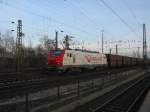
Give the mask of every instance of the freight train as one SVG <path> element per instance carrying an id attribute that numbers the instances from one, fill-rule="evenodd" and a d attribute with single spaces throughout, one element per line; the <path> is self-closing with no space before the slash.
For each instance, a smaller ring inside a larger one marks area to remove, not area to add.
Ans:
<path id="1" fill-rule="evenodd" d="M 93 51 L 89 51 L 77 49 L 65 49 L 61 50 L 59 49 L 57 50 L 51 50 L 48 54 L 48 59 L 47 63 L 48 67 L 47 68 L 51 70 L 62 71 L 60 72 L 65 72 L 69 70 L 78 69 L 82 70 L 89 69 L 98 69 L 107 67 L 111 68 L 116 67 L 123 67 L 134 66 L 138 65 L 149 64 L 150 62 L 150 61 L 145 61 L 141 58 L 137 58 L 124 56 L 109 54 L 104 54 L 97 52 Z"/>

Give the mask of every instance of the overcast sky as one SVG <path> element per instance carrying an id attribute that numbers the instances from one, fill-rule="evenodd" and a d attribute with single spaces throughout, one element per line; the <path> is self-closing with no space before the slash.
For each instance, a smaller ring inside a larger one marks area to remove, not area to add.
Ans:
<path id="1" fill-rule="evenodd" d="M 65 32 L 59 34 L 60 41 L 66 33 L 75 37 L 74 41 L 78 41 L 80 44 L 83 40 L 85 47 L 95 49 L 100 48 L 100 44 L 98 47 L 98 41 L 100 41 L 101 31 L 104 30 L 104 41 L 108 41 L 104 45 L 108 48 L 107 49 L 111 46 L 109 45 L 112 41 L 114 44 L 110 47 L 114 47 L 115 42 L 119 41 L 117 40 L 126 41 L 119 45 L 121 49 L 121 47 L 131 47 L 128 43 L 129 41 L 133 48 L 134 47 L 137 47 L 139 43 L 137 42 L 142 41 L 142 24 L 145 23 L 147 31 L 147 36 L 149 36 L 150 26 L 150 0 L 0 0 L 0 31 L 4 32 L 6 30 L 16 29 L 16 24 L 12 25 L 10 21 L 15 21 L 17 24 L 17 20 L 20 19 L 23 21 L 23 30 L 25 34 L 25 41 L 33 40 L 33 44 L 37 44 L 39 42 L 39 38 L 44 35 L 48 35 L 50 38 L 54 38 L 54 32 L 63 30 Z M 150 41 L 149 37 L 147 40 Z M 134 45 L 132 44 L 137 43 Z"/>

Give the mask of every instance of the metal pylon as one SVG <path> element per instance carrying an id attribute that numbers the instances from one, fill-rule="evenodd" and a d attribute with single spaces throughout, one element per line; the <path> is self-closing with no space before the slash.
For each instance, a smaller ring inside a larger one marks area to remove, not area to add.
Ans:
<path id="1" fill-rule="evenodd" d="M 147 50 L 146 37 L 146 28 L 144 23 L 143 26 L 143 59 L 147 59 Z"/>
<path id="2" fill-rule="evenodd" d="M 22 20 L 18 20 L 17 30 L 17 34 L 16 47 L 16 70 L 19 72 L 23 71 L 22 70 L 22 65 L 23 55 L 22 42 Z"/>

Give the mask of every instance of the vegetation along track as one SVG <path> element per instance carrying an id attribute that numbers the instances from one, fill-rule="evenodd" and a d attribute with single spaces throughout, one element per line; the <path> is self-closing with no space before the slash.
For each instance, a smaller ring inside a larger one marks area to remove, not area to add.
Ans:
<path id="1" fill-rule="evenodd" d="M 147 76 L 147 77 L 133 84 L 129 87 L 120 93 L 118 94 L 114 97 L 99 107 L 94 110 L 93 112 L 135 112 L 138 108 L 137 104 L 139 104 L 139 102 L 137 102 L 141 99 L 139 98 L 143 98 L 143 97 L 146 93 L 149 87 L 150 81 L 150 76 Z"/>

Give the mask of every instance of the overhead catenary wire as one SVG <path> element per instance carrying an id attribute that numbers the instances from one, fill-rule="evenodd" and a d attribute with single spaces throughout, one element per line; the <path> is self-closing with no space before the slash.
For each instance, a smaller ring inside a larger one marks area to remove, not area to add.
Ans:
<path id="1" fill-rule="evenodd" d="M 83 10 L 79 10 L 81 9 L 74 4 L 70 2 L 68 3 L 70 4 L 66 4 L 66 6 L 71 8 L 74 7 L 74 9 L 78 9 L 78 14 L 79 12 L 82 16 L 83 15 L 88 19 L 89 23 L 92 23 L 93 25 L 98 27 L 99 29 L 100 27 L 101 26 L 96 24 L 98 23 L 93 22 L 95 21 L 90 18 L 89 17 L 86 13 L 85 14 Z M 86 31 L 78 28 L 76 26 L 76 30 L 86 33 L 90 34 L 92 36 L 96 36 L 96 37 L 98 36 L 94 34 Z M 57 4 L 53 4 L 53 2 L 49 3 L 48 1 L 44 1 L 44 2 L 48 3 L 43 5 L 46 6 L 46 11 L 48 9 L 47 6 L 49 7 L 50 4 L 52 7 L 52 4 L 55 5 Z M 71 26 L 68 24 L 60 23 L 62 24 L 69 27 Z M 60 14 L 58 12 L 60 11 L 57 9 L 55 7 L 55 10 L 57 10 L 57 14 Z M 89 26 L 87 24 L 84 25 Z M 73 5 L 72 6 L 72 7 L 69 6 Z M 61 22 L 57 22 L 59 23 Z M 75 28 L 75 27 L 74 26 L 74 28 Z"/>
<path id="2" fill-rule="evenodd" d="M 55 14 L 59 15 L 64 16 L 62 11 L 62 13 L 60 13 L 61 11 L 56 8 L 56 5 L 58 5 L 53 2 L 55 1 L 51 1 L 49 4 L 49 1 L 45 0 L 44 2 L 42 0 L 42 4 L 43 3 L 45 2 L 46 3 L 42 5 L 44 6 L 44 8 L 40 8 L 37 3 L 38 2 L 40 1 L 36 1 L 36 3 L 34 5 L 38 6 L 40 10 L 41 9 L 45 11 L 48 10 L 52 10 L 48 8 L 51 7 L 52 7 L 53 10 L 54 8 Z M 60 22 L 60 21 L 58 23 L 62 24 Z M 68 24 L 67 25 L 69 28 Z M 65 24 L 64 26 L 66 26 Z M 58 27 L 57 29 L 59 29 Z M 41 4 L 40 3 L 40 5 L 41 5 Z M 52 13 L 53 13 L 53 12 L 52 11 Z M 55 20 L 54 19 L 54 21 L 55 21 Z M 64 24 L 64 23 L 63 22 L 63 24 Z M 71 24 L 71 26 L 72 26 L 72 25 Z M 74 29 L 74 28 L 73 27 L 73 29 Z M 76 28 L 76 30 L 77 30 L 77 29 Z"/>
<path id="3" fill-rule="evenodd" d="M 126 7 L 127 8 L 134 19 L 135 23 L 136 21 L 137 26 L 141 26 L 142 25 L 139 20 L 138 20 L 136 15 L 133 11 L 131 7 L 129 5 L 126 0 L 122 0 L 122 1 Z M 137 31 L 137 38 L 139 36 Z M 135 32 L 137 29 L 136 27 Z"/>
<path id="4" fill-rule="evenodd" d="M 50 35 L 46 35 L 52 33 L 50 31 L 46 31 L 42 28 L 37 27 L 32 25 L 22 25 L 24 26 L 23 30 L 24 28 L 24 33 L 27 33 L 28 31 L 29 34 L 28 35 L 32 34 L 33 36 L 33 34 L 38 35 L 35 37 L 40 36 L 38 37 L 43 36 L 48 36 Z M 67 32 L 64 33 L 71 35 L 79 36 L 79 35 Z M 64 37 L 66 35 L 62 35 L 61 33 L 58 34 Z M 57 30 L 60 31 L 62 30 L 58 28 Z M 11 24 L 11 21 L 10 21 L 6 22 L 6 23 L 10 22 Z M 11 31 L 11 29 L 6 29 L 9 30 Z M 15 28 L 14 31 L 16 32 Z M 14 23 L 15 25 L 17 24 L 15 23 Z M 3 29 L 5 28 L 1 27 L 0 28 L 4 28 Z M 47 34 L 45 34 L 46 32 Z M 32 33 L 31 34 L 31 32 L 32 32 Z M 25 34 L 25 35 L 26 35 L 27 34 Z"/>
<path id="5" fill-rule="evenodd" d="M 136 37 L 139 37 L 138 34 L 137 35 L 135 31 L 138 31 L 136 30 L 140 28 L 138 28 L 133 29 L 130 25 L 129 27 L 125 25 L 129 30 L 132 34 L 136 35 Z M 100 0 L 95 0 L 97 1 L 97 5 L 100 7 L 102 7 L 103 3 L 100 2 Z M 129 34 L 129 32 L 127 33 L 124 35 Z M 127 37 L 123 35 L 122 37 Z M 109 33 L 111 32 L 106 32 Z M 116 36 L 118 36 L 117 34 Z M 106 7 L 106 6 L 105 5 L 105 7 Z M 116 15 L 115 14 L 115 16 L 116 16 Z M 121 16 L 120 15 L 120 17 L 121 17 Z M 118 18 L 118 17 L 117 16 L 117 18 Z M 122 22 L 122 21 L 121 20 L 121 22 Z M 124 23 L 123 22 L 123 24 L 124 24 Z M 127 24 L 128 24 L 128 23 L 127 22 Z"/>
<path id="6" fill-rule="evenodd" d="M 85 16 L 86 18 L 89 21 L 89 23 L 92 23 L 94 26 L 97 26 L 99 28 L 101 27 L 101 24 L 98 25 L 93 19 L 91 19 L 91 17 L 88 16 L 87 14 L 85 13 L 86 11 L 85 10 L 77 5 L 69 1 L 69 0 L 66 0 L 64 2 L 67 7 L 65 8 L 70 7 L 71 9 L 74 8 L 76 11 L 81 14 L 81 16 Z M 48 1 L 43 1 L 46 2 L 47 4 L 44 5 L 44 6 L 48 6 L 49 7 L 50 4 L 52 6 L 53 3 L 54 6 L 56 6 L 57 4 L 54 4 L 54 1 L 50 3 Z M 54 7 L 56 11 L 57 10 L 57 12 L 60 12 L 60 11 L 58 11 L 58 9 L 56 9 L 56 7 Z M 66 3 L 69 3 L 69 4 L 66 4 Z M 87 24 L 85 24 L 87 26 Z M 60 13 L 59 14 L 60 15 Z M 66 3 L 65 3 L 66 2 Z M 71 7 L 72 6 L 72 7 Z M 58 13 L 57 14 L 58 14 Z"/>
<path id="7" fill-rule="evenodd" d="M 134 32 L 133 28 L 119 15 L 110 5 L 103 0 L 98 0 L 105 5 L 118 19 L 130 30 L 133 32 Z"/>
<path id="8" fill-rule="evenodd" d="M 43 18 L 43 16 L 39 15 L 36 14 L 36 16 L 40 16 L 41 18 Z M 43 35 L 44 36 L 44 34 L 39 34 L 39 33 L 35 32 L 38 35 L 38 34 L 42 36 Z M 90 32 L 81 31 L 89 34 Z M 27 13 L 32 14 L 33 12 L 27 12 Z M 46 18 L 46 19 L 51 19 L 51 18 Z M 16 8 L 16 7 L 13 7 L 13 8 Z M 23 10 L 24 13 L 26 10 L 25 11 Z M 27 29 L 24 27 L 24 29 Z M 76 35 L 76 34 L 73 34 L 73 35 Z M 91 34 L 93 36 L 92 33 Z M 34 28 L 31 28 L 34 29 Z M 40 30 L 40 31 L 42 31 Z M 71 34 L 72 35 L 72 33 Z M 7 4 L 8 5 L 8 4 Z M 29 26 L 28 26 L 29 27 Z M 31 30 L 30 30 L 31 31 Z M 45 32 L 45 31 L 44 32 Z M 33 33 L 32 33 L 33 34 Z M 69 34 L 70 34 L 70 33 Z"/>
<path id="9" fill-rule="evenodd" d="M 137 25 L 141 25 L 141 24 L 137 18 L 137 17 L 130 6 L 129 5 L 126 0 L 122 0 L 122 1 L 125 5 L 133 17 L 134 19 L 137 23 Z"/>
<path id="10" fill-rule="evenodd" d="M 24 26 L 24 32 L 28 32 L 28 36 L 30 35 L 31 36 L 32 35 L 33 36 L 34 35 L 35 38 L 37 38 L 37 35 L 38 37 L 48 36 L 48 37 L 53 38 L 54 38 L 46 34 L 45 33 L 43 29 L 40 28 L 35 28 L 36 27 L 30 26 L 30 25 L 26 25 Z M 73 33 L 65 32 L 65 33 L 76 37 L 77 35 L 76 34 L 72 34 Z M 59 33 L 59 36 L 64 37 L 65 36 L 65 34 L 64 35 L 62 33 Z M 61 31 L 61 29 L 57 29 L 58 31 Z M 31 33 L 31 30 L 32 30 L 32 33 Z M 50 33 L 50 32 L 47 32 L 47 33 Z M 29 32 L 28 31 L 29 31 Z"/>
<path id="11" fill-rule="evenodd" d="M 94 21 L 94 20 L 85 13 L 86 12 L 84 8 L 83 10 L 83 7 L 78 7 L 80 6 L 75 4 L 75 3 L 68 1 L 70 0 L 64 0 L 70 4 L 66 4 L 69 6 L 72 5 L 70 6 L 74 7 L 75 10 L 79 10 L 78 11 L 81 15 L 85 16 L 87 20 L 95 26 L 97 26 L 99 28 L 103 26 L 98 24 Z"/>
<path id="12" fill-rule="evenodd" d="M 63 22 L 57 20 L 53 18 L 44 16 L 33 12 L 25 9 L 21 9 L 18 7 L 16 7 L 12 5 L 7 2 L 3 2 L 5 1 L 1 2 L 0 3 L 1 4 L 14 8 L 18 10 L 18 9 L 26 13 L 36 16 L 40 17 L 49 21 L 52 21 L 58 23 L 56 24 L 60 24 L 73 29 L 84 33 L 88 34 L 92 36 L 96 36 L 96 37 L 98 36 L 93 33 L 91 33 L 83 29 L 73 26 L 69 24 L 67 24 Z"/>

